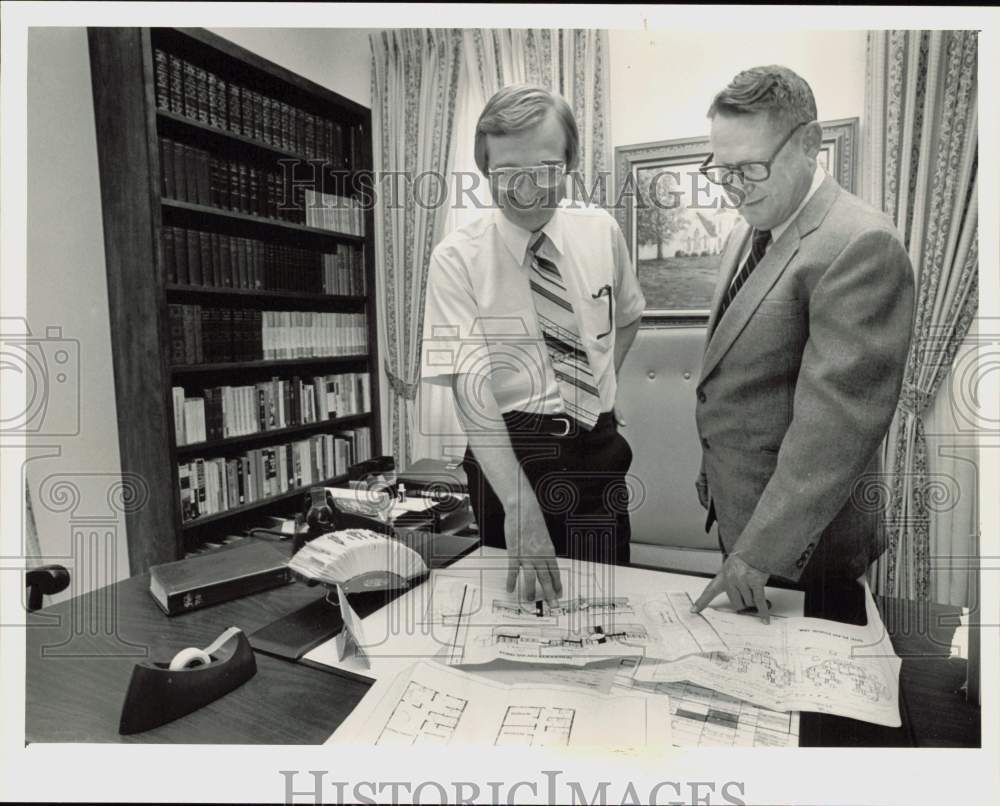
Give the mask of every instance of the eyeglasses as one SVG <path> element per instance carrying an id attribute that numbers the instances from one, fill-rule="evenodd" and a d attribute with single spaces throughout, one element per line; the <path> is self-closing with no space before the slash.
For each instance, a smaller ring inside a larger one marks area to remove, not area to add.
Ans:
<path id="1" fill-rule="evenodd" d="M 529 185 L 533 185 L 535 189 L 547 190 L 556 187 L 565 175 L 565 163 L 560 162 L 529 166 L 512 166 L 493 169 L 488 172 L 490 177 L 496 181 L 499 190 L 506 193 L 527 189 Z"/>
<path id="2" fill-rule="evenodd" d="M 797 130 L 808 122 L 799 122 L 786 136 L 778 146 L 770 158 L 764 161 L 751 161 L 739 163 L 735 165 L 715 165 L 709 164 L 714 157 L 714 153 L 709 155 L 699 168 L 699 172 L 714 184 L 725 185 L 734 185 L 737 178 L 742 186 L 746 181 L 759 182 L 767 180 L 770 176 L 772 163 Z"/>

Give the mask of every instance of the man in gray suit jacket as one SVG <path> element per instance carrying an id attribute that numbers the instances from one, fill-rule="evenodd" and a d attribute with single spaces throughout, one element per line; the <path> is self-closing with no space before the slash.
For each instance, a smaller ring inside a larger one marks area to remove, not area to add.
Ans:
<path id="1" fill-rule="evenodd" d="M 844 190 L 816 164 L 823 135 L 810 86 L 787 67 L 769 66 L 744 71 L 716 96 L 710 109 L 712 153 L 701 168 L 706 177 L 724 187 L 744 219 L 732 231 L 723 252 L 697 394 L 696 420 L 703 451 L 702 470 L 696 485 L 701 502 L 709 511 L 706 530 L 716 519 L 725 560 L 722 568 L 693 606 L 696 613 L 723 592 L 737 609 L 752 607 L 767 621 L 764 586 L 771 577 L 808 587 L 842 579 L 857 579 L 884 547 L 877 542 L 879 512 L 865 500 L 864 487 L 879 471 L 878 451 L 897 405 L 912 328 L 913 279 L 910 261 L 889 218 Z"/>

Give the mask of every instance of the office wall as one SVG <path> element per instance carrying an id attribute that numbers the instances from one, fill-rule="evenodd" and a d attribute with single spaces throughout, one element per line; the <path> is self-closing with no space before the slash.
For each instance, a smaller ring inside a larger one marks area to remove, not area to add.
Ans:
<path id="1" fill-rule="evenodd" d="M 866 44 L 865 31 L 763 32 L 740 34 L 729 32 L 713 35 L 686 32 L 610 30 L 609 35 L 609 58 L 612 146 L 670 139 L 708 136 L 706 112 L 713 96 L 741 69 L 760 64 L 781 64 L 799 72 L 812 86 L 821 120 L 863 116 Z"/>
<path id="2" fill-rule="evenodd" d="M 79 360 L 79 429 L 75 429 L 62 396 L 53 410 L 59 422 L 68 422 L 75 435 L 34 439 L 34 452 L 46 455 L 26 463 L 42 555 L 49 560 L 78 565 L 71 593 L 86 591 L 128 575 L 125 521 L 117 522 L 107 500 L 121 473 L 114 387 L 94 117 L 86 32 L 85 28 L 31 28 L 28 39 L 27 138 L 28 181 L 27 204 L 27 315 L 32 335 L 44 337 L 48 327 L 58 327 Z M 218 34 L 361 104 L 371 105 L 368 30 L 213 29 Z M 79 499 L 62 499 L 63 479 L 79 490 Z"/>
<path id="3" fill-rule="evenodd" d="M 31 28 L 28 37 L 27 136 L 27 320 L 33 337 L 45 339 L 47 328 L 59 328 L 78 367 L 78 384 L 57 385 L 52 363 L 48 373 L 53 393 L 44 431 L 78 431 L 74 436 L 39 436 L 33 440 L 38 457 L 26 463 L 41 551 L 45 559 L 67 564 L 73 575 L 73 592 L 81 592 L 128 574 L 125 521 L 117 522 L 106 493 L 118 482 L 121 470 L 118 443 L 96 141 L 86 31 L 82 28 Z M 88 541 L 92 531 L 103 541 L 110 534 L 107 553 L 74 551 L 74 531 Z M 70 488 L 79 494 L 75 499 L 64 497 Z M 99 568 L 86 563 L 104 557 Z M 42 348 L 51 362 L 51 347 Z M 44 340 L 54 347 L 60 338 Z"/>
<path id="4" fill-rule="evenodd" d="M 209 30 L 316 83 L 329 88 L 350 99 L 367 107 L 371 106 L 371 82 L 369 35 L 376 29 L 282 28 L 210 28 Z"/>

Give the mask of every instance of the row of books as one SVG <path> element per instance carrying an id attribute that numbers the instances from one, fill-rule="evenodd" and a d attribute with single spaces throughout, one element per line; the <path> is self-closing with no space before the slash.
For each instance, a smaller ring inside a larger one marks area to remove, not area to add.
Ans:
<path id="1" fill-rule="evenodd" d="M 329 356 L 359 355 L 368 352 L 367 316 L 363 313 L 332 313 L 308 311 L 263 311 L 263 359 L 276 360 Z"/>
<path id="2" fill-rule="evenodd" d="M 170 360 L 175 365 L 356 355 L 367 352 L 368 343 L 366 314 L 362 313 L 334 313 L 303 311 L 264 311 L 253 309 L 221 308 L 191 304 L 170 303 L 168 307 L 171 351 Z"/>
<path id="3" fill-rule="evenodd" d="M 322 254 L 315 251 L 220 233 L 163 225 L 161 229 L 162 264 L 165 279 L 167 283 L 208 287 L 312 292 L 327 294 L 365 294 L 363 248 L 342 244 L 331 253 Z"/>
<path id="4" fill-rule="evenodd" d="M 364 210 L 358 199 L 321 192 L 304 188 L 304 200 L 307 226 L 359 236 L 364 236 Z"/>
<path id="5" fill-rule="evenodd" d="M 330 434 L 320 434 L 304 439 L 248 451 L 237 457 L 200 458 L 177 465 L 182 522 L 187 522 L 276 496 L 294 489 L 324 482 L 345 474 L 350 465 L 371 458 L 371 428 L 363 427 Z"/>
<path id="6" fill-rule="evenodd" d="M 292 184 L 282 173 L 236 160 L 220 158 L 202 149 L 167 138 L 159 137 L 159 144 L 162 180 L 160 189 L 165 198 L 299 224 L 305 223 L 304 201 L 304 188 Z"/>
<path id="7" fill-rule="evenodd" d="M 297 375 L 285 379 L 274 377 L 269 381 L 248 385 L 209 387 L 201 390 L 201 395 L 187 397 L 183 387 L 172 387 L 173 410 L 176 444 L 181 446 L 258 433 L 367 413 L 371 410 L 370 378 L 367 372 L 349 372 L 301 378 Z"/>
<path id="8" fill-rule="evenodd" d="M 266 218 L 311 226 L 332 232 L 364 236 L 364 208 L 356 198 L 308 189 L 302 181 L 294 181 L 291 172 L 281 172 L 236 160 L 219 158 L 205 150 L 160 136 L 161 191 L 164 198 Z"/>
<path id="9" fill-rule="evenodd" d="M 160 109 L 312 159 L 322 159 L 334 167 L 348 169 L 363 165 L 366 149 L 364 130 L 361 124 L 351 124 L 334 121 L 316 115 L 285 102 L 232 82 L 198 65 L 193 64 L 176 55 L 157 48 L 154 52 L 155 86 L 156 104 Z"/>

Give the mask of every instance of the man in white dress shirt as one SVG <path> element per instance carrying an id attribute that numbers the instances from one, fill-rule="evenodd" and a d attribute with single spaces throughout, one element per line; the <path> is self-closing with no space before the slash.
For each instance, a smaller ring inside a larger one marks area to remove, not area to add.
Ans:
<path id="1" fill-rule="evenodd" d="M 572 556 L 610 563 L 627 564 L 630 532 L 623 478 L 633 457 L 615 418 L 616 375 L 635 337 L 645 303 L 618 224 L 604 209 L 562 205 L 566 174 L 577 166 L 579 137 L 572 112 L 562 97 L 538 87 L 520 85 L 505 87 L 489 100 L 477 123 L 475 151 L 478 168 L 488 178 L 497 209 L 448 235 L 435 249 L 430 262 L 425 313 L 422 379 L 452 386 L 457 412 L 469 442 L 464 464 L 483 544 L 507 548 L 509 557 L 508 590 L 513 590 L 522 571 L 525 599 L 535 599 L 536 579 L 543 599 L 554 604 L 563 590 L 555 556 Z"/>

